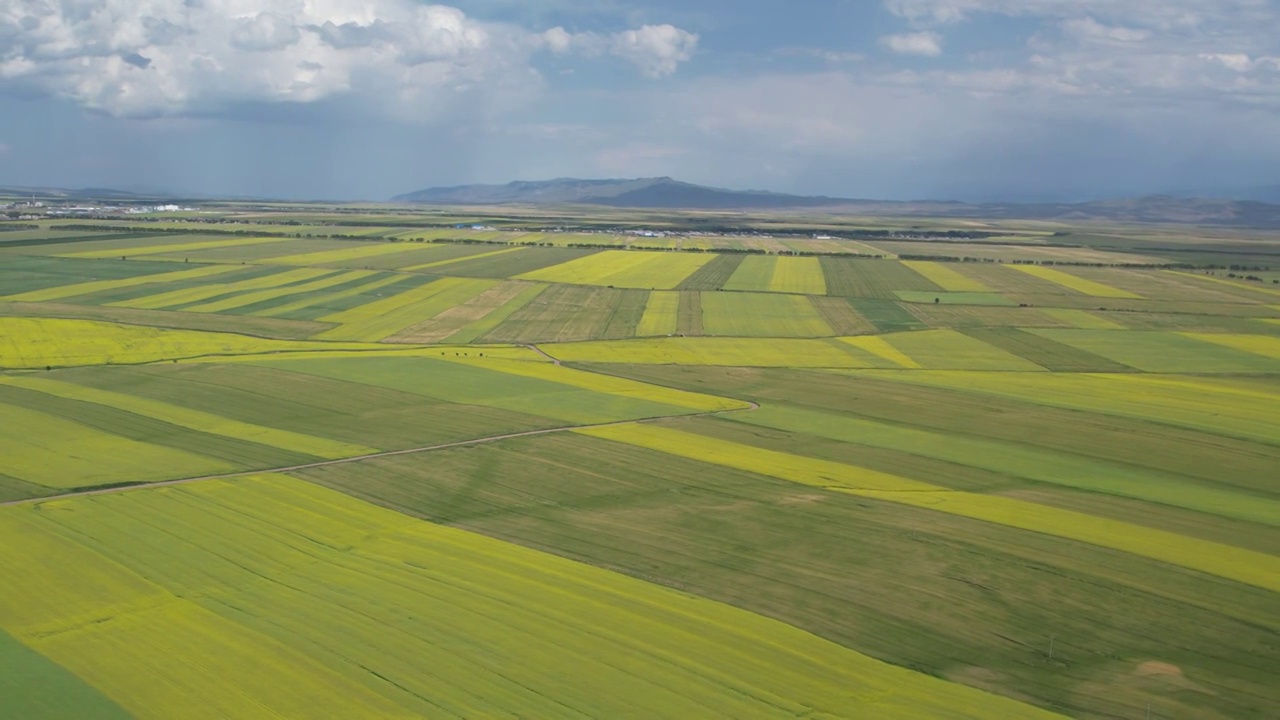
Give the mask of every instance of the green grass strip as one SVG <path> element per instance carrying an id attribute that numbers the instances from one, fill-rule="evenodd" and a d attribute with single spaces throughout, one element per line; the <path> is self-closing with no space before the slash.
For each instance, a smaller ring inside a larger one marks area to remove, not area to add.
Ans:
<path id="1" fill-rule="evenodd" d="M 212 414 L 150 399 L 54 380 L 25 376 L 0 378 L 3 383 L 69 399 L 105 405 L 202 432 L 247 441 L 322 458 L 333 459 L 376 453 L 377 449 L 238 421 Z"/>

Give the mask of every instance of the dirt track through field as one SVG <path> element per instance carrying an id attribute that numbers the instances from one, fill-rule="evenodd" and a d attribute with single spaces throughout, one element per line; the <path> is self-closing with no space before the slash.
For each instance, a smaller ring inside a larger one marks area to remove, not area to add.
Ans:
<path id="1" fill-rule="evenodd" d="M 142 483 L 93 489 L 87 489 L 55 495 L 0 503 L 0 507 L 24 505 L 77 497 L 111 494 L 141 489 L 169 486 L 271 473 L 285 473 L 309 469 L 426 452 L 491 443 L 511 439 L 567 432 L 577 430 L 615 426 L 635 423 L 669 419 L 705 417 L 734 412 L 750 411 L 759 409 L 759 404 L 751 401 L 742 401 L 748 403 L 748 407 L 683 415 L 664 416 L 584 425 L 575 425 L 524 431 L 418 447 L 282 467 L 258 469 L 148 483 Z"/>

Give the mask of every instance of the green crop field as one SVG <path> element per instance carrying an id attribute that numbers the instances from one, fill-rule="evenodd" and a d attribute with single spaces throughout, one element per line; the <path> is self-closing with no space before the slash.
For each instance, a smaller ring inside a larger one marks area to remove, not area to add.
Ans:
<path id="1" fill-rule="evenodd" d="M 209 217 L 41 221 L 0 239 L 0 717 L 46 720 L 77 718 L 771 718 L 1271 720 L 1280 704 L 1280 295 L 1265 264 L 1276 238 L 1215 228 L 1195 237 L 1162 228 L 1078 228 L 1062 223 L 805 215 L 495 207 L 460 209 L 211 206 Z M 871 258 L 882 245 L 907 259 Z"/>
<path id="2" fill-rule="evenodd" d="M 730 292 L 704 293 L 700 301 L 703 333 L 707 335 L 742 337 L 805 337 L 826 336 L 835 334 L 808 298 L 794 295 Z"/>

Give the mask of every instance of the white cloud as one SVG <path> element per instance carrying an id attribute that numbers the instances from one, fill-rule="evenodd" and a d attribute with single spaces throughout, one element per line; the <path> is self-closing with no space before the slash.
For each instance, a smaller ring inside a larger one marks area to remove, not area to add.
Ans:
<path id="1" fill-rule="evenodd" d="M 621 32 L 611 36 L 610 53 L 631 62 L 649 77 L 662 77 L 674 73 L 679 63 L 691 59 L 697 47 L 699 36 L 668 24 L 660 25 L 645 25 L 638 29 Z"/>
<path id="2" fill-rule="evenodd" d="M 1144 41 L 1151 37 L 1151 31 L 1147 30 L 1105 25 L 1089 17 L 1068 20 L 1063 23 L 1063 29 L 1066 34 L 1087 41 L 1126 43 L 1135 43 Z"/>
<path id="3" fill-rule="evenodd" d="M 646 26 L 600 38 L 574 35 L 559 27 L 541 33 L 507 24 L 481 22 L 450 6 L 420 4 L 412 0 L 368 0 L 362 3 L 289 0 L 6 0 L 0 3 L 0 90 L 6 85 L 68 99 L 88 108 L 120 116 L 154 116 L 215 113 L 241 103 L 306 103 L 347 95 L 360 96 L 365 103 L 401 116 L 427 118 L 443 113 L 462 96 L 524 96 L 542 82 L 531 63 L 534 53 L 601 55 L 600 45 L 652 77 L 671 75 L 695 50 L 698 37 L 670 25 Z M 494 100 L 471 105 L 489 107 L 503 104 Z"/>
<path id="4" fill-rule="evenodd" d="M 942 54 L 942 36 L 935 32 L 919 32 L 912 33 L 889 35 L 880 38 L 880 44 L 896 53 L 929 57 L 935 57 Z"/>
<path id="5" fill-rule="evenodd" d="M 1280 47 L 1280 40 L 1270 29 L 1280 26 L 1280 4 L 1270 0 L 1165 0 L 1157 4 L 1142 0 L 883 0 L 886 7 L 918 29 L 951 24 L 950 34 L 967 32 L 962 22 L 983 15 L 1032 19 L 1030 36 L 1015 40 L 1003 35 L 980 61 L 921 74 L 889 73 L 876 81 L 926 87 L 958 89 L 978 95 L 1002 94 L 1123 98 L 1128 104 L 1167 104 L 1177 102 L 1238 102 L 1251 106 L 1280 104 Z M 932 30 L 885 38 L 882 42 L 894 49 L 915 47 L 904 39 Z M 931 51 L 925 42 L 918 49 Z"/>

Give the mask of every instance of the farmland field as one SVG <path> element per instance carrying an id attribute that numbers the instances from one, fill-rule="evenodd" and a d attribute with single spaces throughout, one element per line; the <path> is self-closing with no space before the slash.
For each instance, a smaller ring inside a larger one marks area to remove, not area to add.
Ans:
<path id="1" fill-rule="evenodd" d="M 65 718 L 388 717 L 902 718 L 1273 719 L 1280 693 L 1280 303 L 1268 268 L 1246 281 L 1219 242 L 1120 227 L 1095 247 L 1069 226 L 998 221 L 654 212 L 632 208 L 415 210 L 298 206 L 234 211 L 211 205 L 212 218 L 41 221 L 0 251 L 0 717 Z M 1210 258 L 1203 264 L 1163 261 L 1174 244 Z M 1273 238 L 1240 240 L 1258 267 Z"/>

